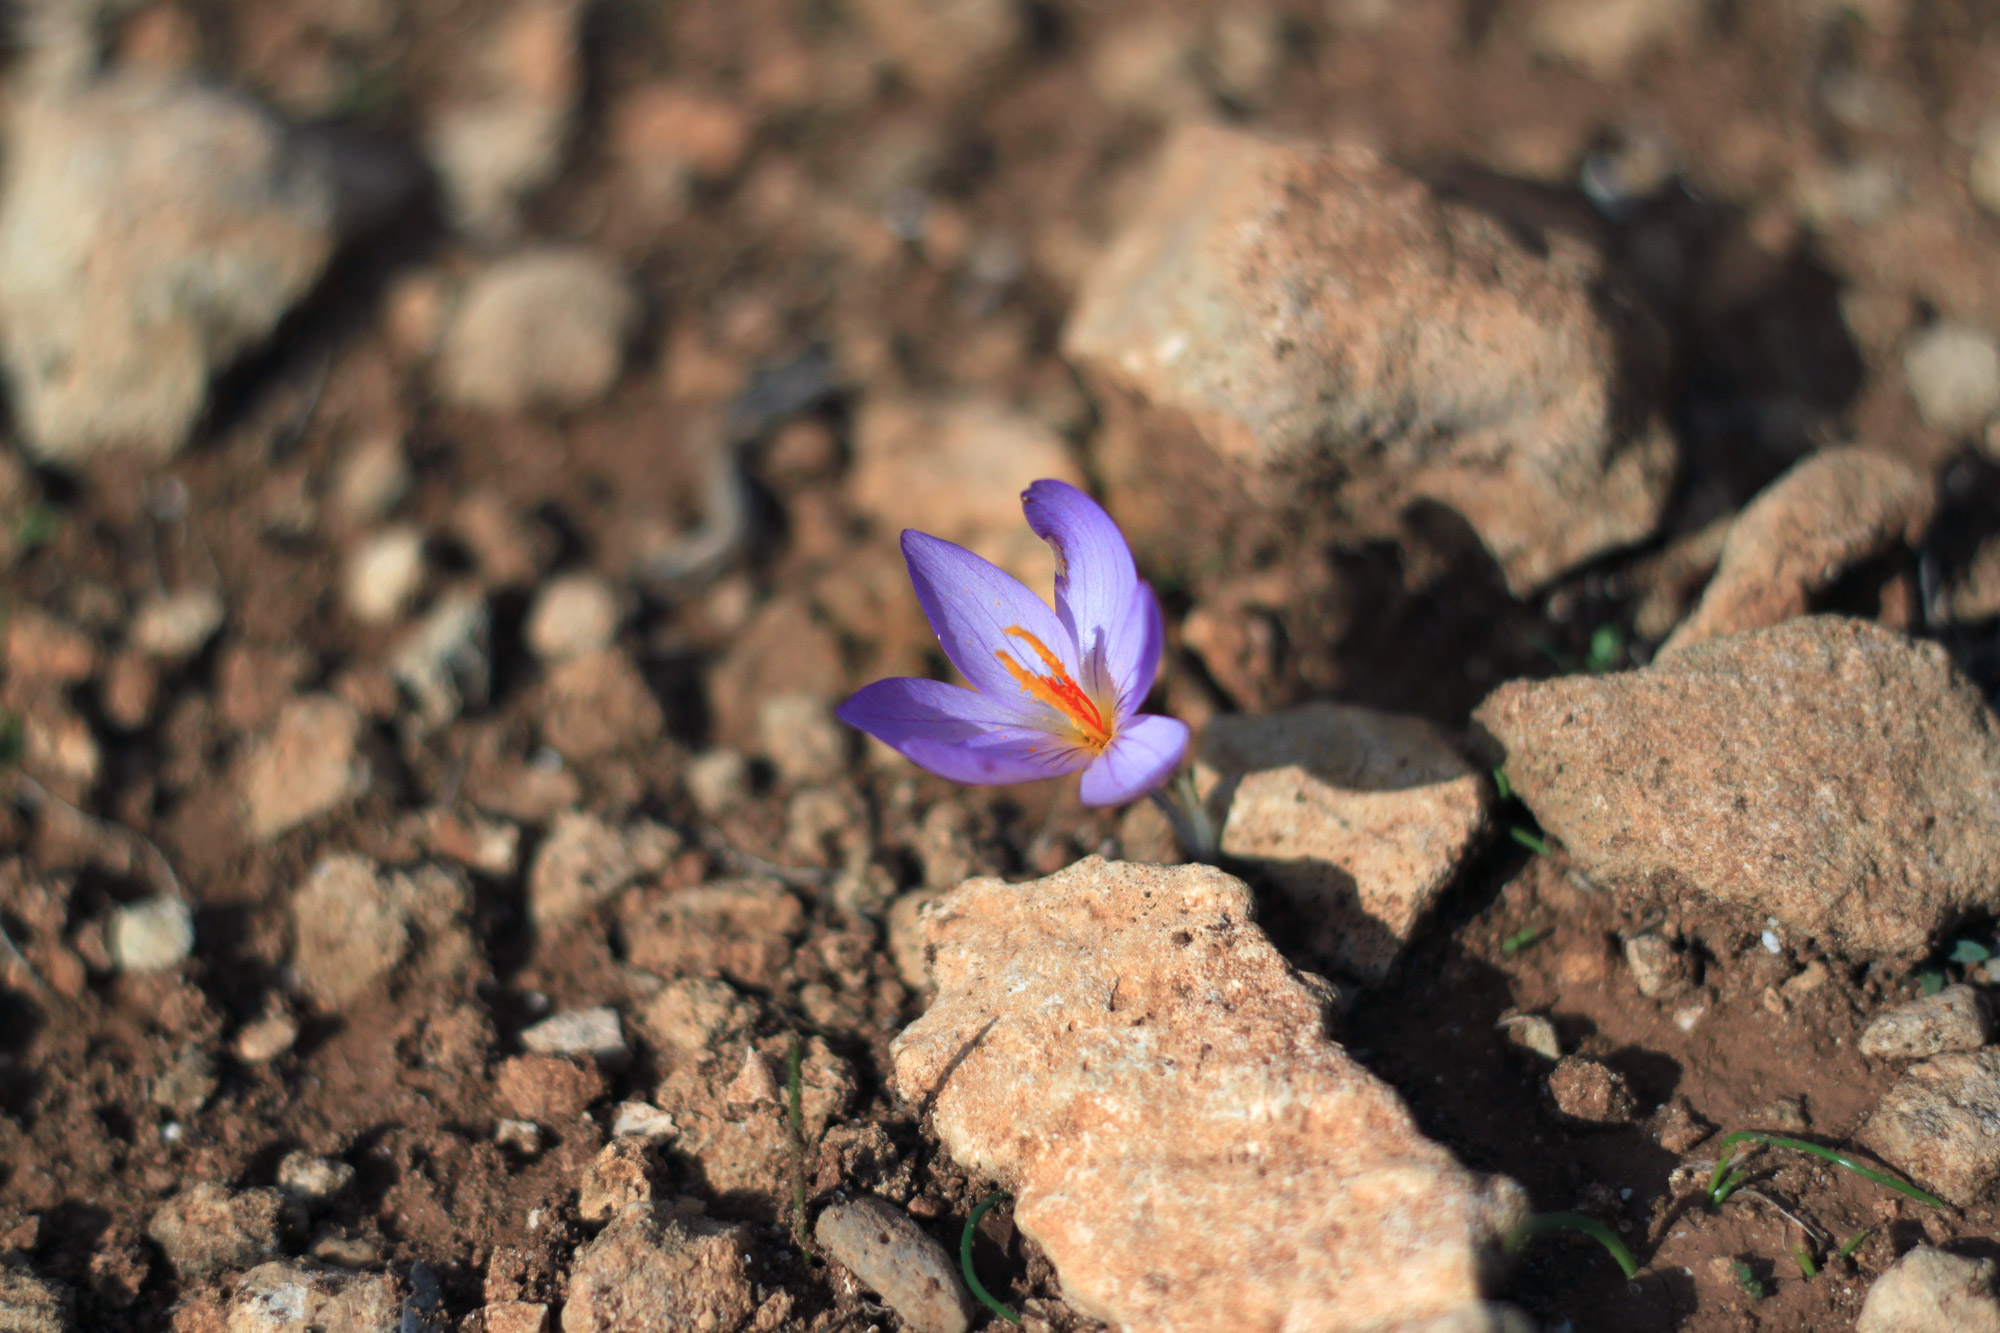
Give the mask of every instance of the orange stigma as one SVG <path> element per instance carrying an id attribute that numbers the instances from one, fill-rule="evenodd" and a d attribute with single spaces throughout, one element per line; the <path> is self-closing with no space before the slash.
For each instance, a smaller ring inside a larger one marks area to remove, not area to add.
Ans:
<path id="1" fill-rule="evenodd" d="M 1007 635 L 1021 639 L 1032 649 L 1047 672 L 1038 676 L 1003 650 L 996 650 L 995 655 L 1026 693 L 1064 714 L 1076 729 L 1087 749 L 1101 753 L 1111 740 L 1111 732 L 1097 706 L 1070 675 L 1061 661 L 1037 636 L 1016 625 L 1004 630 Z"/>

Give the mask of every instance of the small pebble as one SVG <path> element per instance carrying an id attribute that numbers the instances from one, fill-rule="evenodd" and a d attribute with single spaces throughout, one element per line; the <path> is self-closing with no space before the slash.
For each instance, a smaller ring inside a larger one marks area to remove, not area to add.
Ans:
<path id="1" fill-rule="evenodd" d="M 869 1196 L 834 1203 L 822 1212 L 815 1227 L 815 1237 L 831 1258 L 848 1268 L 862 1284 L 874 1290 L 913 1333 L 963 1333 L 970 1327 L 970 1301 L 953 1262 L 943 1247 L 900 1208 L 880 1197 Z"/>
<path id="2" fill-rule="evenodd" d="M 120 907 L 111 918 L 107 942 L 114 963 L 122 972 L 155 973 L 176 969 L 190 956 L 195 940 L 192 914 L 187 904 L 176 897 L 160 895 Z"/>
<path id="3" fill-rule="evenodd" d="M 589 1055 L 605 1063 L 621 1063 L 630 1055 L 616 1011 L 608 1006 L 597 1007 L 560 1012 L 523 1031 L 520 1037 L 525 1050 L 540 1054 Z"/>
<path id="4" fill-rule="evenodd" d="M 286 1192 L 311 1201 L 321 1201 L 331 1198 L 352 1183 L 356 1173 L 352 1164 L 295 1150 L 287 1155 L 280 1162 L 277 1173 L 277 1184 Z"/>
<path id="5" fill-rule="evenodd" d="M 614 1137 L 637 1136 L 652 1140 L 668 1139 L 678 1136 L 678 1128 L 669 1114 L 648 1103 L 628 1101 L 619 1104 L 614 1113 L 612 1132 Z"/>
<path id="6" fill-rule="evenodd" d="M 525 1157 L 534 1157 L 540 1153 L 542 1145 L 541 1132 L 538 1126 L 530 1121 L 518 1119 L 502 1119 L 495 1126 L 494 1141 L 497 1146 L 517 1153 Z"/>

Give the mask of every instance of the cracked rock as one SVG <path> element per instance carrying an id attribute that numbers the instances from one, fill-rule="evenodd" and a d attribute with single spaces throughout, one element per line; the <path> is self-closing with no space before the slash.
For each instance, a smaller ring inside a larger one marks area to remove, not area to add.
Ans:
<path id="1" fill-rule="evenodd" d="M 1288 966 L 1252 921 L 1253 896 L 1242 882 L 1205 865 L 1167 868 L 1091 858 L 1038 882 L 972 879 L 924 911 L 938 998 L 891 1046 L 898 1092 L 909 1104 L 930 1106 L 940 1140 L 961 1168 L 993 1179 L 1017 1196 L 1015 1223 L 1051 1257 L 1068 1301 L 1087 1316 L 1118 1326 L 1183 1329 L 1404 1327 L 1428 1320 L 1489 1318 L 1482 1287 L 1500 1238 L 1525 1216 L 1525 1194 L 1509 1180 L 1469 1172 L 1421 1135 L 1396 1094 L 1325 1037 L 1326 994 Z"/>
<path id="2" fill-rule="evenodd" d="M 1896 1005 L 1875 1017 L 1862 1032 L 1856 1045 L 1862 1054 L 1876 1058 L 1925 1058 L 1949 1052 L 1974 1051 L 1985 1045 L 1992 1035 L 1992 1014 L 1987 996 L 1970 986 L 1956 983 L 1934 994 Z"/>

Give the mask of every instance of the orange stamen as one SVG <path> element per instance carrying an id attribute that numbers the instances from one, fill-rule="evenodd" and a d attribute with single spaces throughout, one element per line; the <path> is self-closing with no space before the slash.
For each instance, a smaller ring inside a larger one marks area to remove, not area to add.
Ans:
<path id="1" fill-rule="evenodd" d="M 1060 659 L 1037 636 L 1017 625 L 1006 629 L 1005 634 L 1023 640 L 1039 659 L 1047 674 L 1037 675 L 1002 649 L 994 654 L 1026 693 L 1064 714 L 1076 728 L 1085 746 L 1095 752 L 1101 752 L 1110 742 L 1111 732 L 1097 706 L 1070 675 Z"/>

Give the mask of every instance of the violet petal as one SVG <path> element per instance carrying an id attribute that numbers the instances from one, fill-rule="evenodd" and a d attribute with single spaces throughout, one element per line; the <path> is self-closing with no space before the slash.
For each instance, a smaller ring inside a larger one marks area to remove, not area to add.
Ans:
<path id="1" fill-rule="evenodd" d="M 1087 749 L 1034 728 L 1000 727 L 968 741 L 913 740 L 898 748 L 908 759 L 930 772 L 954 782 L 972 785 L 1007 785 L 1040 780 L 1071 773 L 1091 762 L 1093 757 Z"/>
<path id="2" fill-rule="evenodd" d="M 890 678 L 865 686 L 836 710 L 841 720 L 879 739 L 929 771 L 957 782 L 979 784 L 1016 783 L 1057 776 L 1082 767 L 1092 756 L 1067 738 L 1018 724 L 1010 703 L 958 686 L 921 678 Z"/>
<path id="3" fill-rule="evenodd" d="M 1122 718 L 1134 713 L 1150 692 L 1157 674 L 1164 641 L 1163 617 L 1157 597 L 1149 584 L 1141 580 L 1136 587 L 1124 624 L 1109 639 L 1105 663 L 1111 689 L 1115 691 L 1118 716 Z"/>
<path id="4" fill-rule="evenodd" d="M 1074 676 L 1079 669 L 1070 635 L 1051 609 L 1021 582 L 988 561 L 955 544 L 914 530 L 904 531 L 901 544 L 918 599 L 948 659 L 975 687 L 1014 709 L 1016 723 L 1031 725 L 1054 717 L 1053 711 L 1029 698 L 995 655 L 1004 652 L 1040 675 L 1044 669 L 1022 639 L 1006 632 L 1011 627 L 1026 631 L 1055 653 Z"/>
<path id="5" fill-rule="evenodd" d="M 1084 772 L 1080 787 L 1081 800 L 1086 806 L 1099 807 L 1125 803 L 1166 782 L 1185 754 L 1190 735 L 1187 725 L 1176 719 L 1161 715 L 1141 714 L 1129 719 L 1109 745 Z"/>
<path id="6" fill-rule="evenodd" d="M 1138 579 L 1130 549 L 1118 527 L 1098 503 L 1079 489 L 1061 481 L 1044 479 L 1034 482 L 1023 494 L 1023 509 L 1030 527 L 1054 549 L 1059 561 L 1054 593 L 1057 613 L 1071 633 L 1083 664 L 1109 664 L 1114 637 L 1124 628 Z"/>

